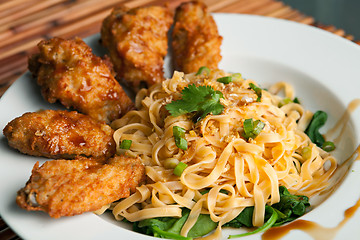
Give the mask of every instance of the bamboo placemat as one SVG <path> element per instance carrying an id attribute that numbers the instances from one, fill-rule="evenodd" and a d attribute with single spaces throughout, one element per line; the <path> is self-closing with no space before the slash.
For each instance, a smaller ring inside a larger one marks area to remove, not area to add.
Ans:
<path id="1" fill-rule="evenodd" d="M 57 36 L 65 38 L 72 38 L 76 36 L 83 38 L 99 32 L 102 20 L 108 15 L 113 7 L 122 4 L 132 7 L 147 5 L 158 5 L 168 2 L 170 8 L 174 9 L 182 0 L 105 0 L 101 1 L 97 0 L 13 0 L 0 2 L 0 96 L 4 93 L 9 86 L 22 74 L 27 70 L 27 59 L 29 55 L 35 51 L 37 43 L 42 39 Z M 279 1 L 273 0 L 203 0 L 212 12 L 242 13 L 259 15 L 287 19 L 306 24 L 317 26 L 349 39 L 353 40 L 352 36 L 345 33 L 343 29 L 338 29 L 333 26 L 326 26 L 316 23 L 313 17 L 304 15 L 304 14 Z"/>
<path id="2" fill-rule="evenodd" d="M 124 4 L 130 7 L 134 7 L 148 5 L 162 5 L 167 3 L 171 9 L 175 9 L 183 0 L 73 0 L 9 0 L 5 1 L 0 1 L 0 96 L 4 93 L 9 86 L 21 75 L 27 70 L 27 57 L 35 51 L 37 43 L 41 40 L 57 36 L 65 38 L 72 38 L 76 36 L 83 38 L 99 32 L 102 21 L 110 12 L 112 8 L 118 5 Z M 350 40 L 354 40 L 351 35 L 346 34 L 344 30 L 335 28 L 334 26 L 323 25 L 316 22 L 313 17 L 304 14 L 280 1 L 274 0 L 204 0 L 211 12 L 241 13 L 267 16 L 285 19 L 319 27 Z M 0 217 L 0 240 L 13 240 L 20 239 L 6 224 Z"/>

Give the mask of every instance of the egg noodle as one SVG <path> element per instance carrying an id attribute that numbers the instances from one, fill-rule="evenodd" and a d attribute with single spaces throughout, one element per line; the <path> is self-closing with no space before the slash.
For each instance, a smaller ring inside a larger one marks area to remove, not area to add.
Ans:
<path id="1" fill-rule="evenodd" d="M 181 217 L 183 207 L 190 209 L 190 214 L 181 231 L 181 236 L 186 236 L 200 214 L 209 214 L 212 220 L 219 223 L 215 232 L 205 238 L 212 239 L 221 239 L 221 226 L 238 216 L 245 207 L 254 206 L 253 225 L 260 226 L 264 225 L 265 206 L 277 203 L 280 199 L 278 186 L 285 186 L 291 194 L 298 194 L 310 197 L 319 193 L 327 187 L 327 181 L 337 167 L 336 159 L 313 144 L 304 131 L 312 117 L 312 113 L 306 110 L 299 104 L 291 102 L 282 106 L 280 92 L 284 92 L 285 97 L 294 99 L 294 91 L 291 85 L 280 81 L 267 90 L 262 90 L 262 99 L 258 103 L 255 91 L 249 88 L 249 83 L 258 84 L 252 80 L 240 78 L 235 81 L 225 84 L 217 81 L 218 78 L 231 75 L 221 70 L 213 70 L 209 73 L 185 74 L 175 71 L 172 78 L 150 88 L 140 90 L 136 97 L 135 103 L 138 110 L 129 111 L 123 118 L 113 121 L 112 126 L 115 130 L 114 137 L 119 151 L 130 156 L 139 156 L 146 166 L 147 183 L 137 188 L 136 192 L 129 197 L 113 204 L 113 214 L 118 221 L 124 218 L 132 222 L 157 217 Z M 171 116 L 165 108 L 166 104 L 181 98 L 181 91 L 190 84 L 201 86 L 209 86 L 223 93 L 221 100 L 224 110 L 220 115 L 210 114 L 195 124 L 189 113 L 176 117 Z M 242 136 L 244 119 L 251 119 L 262 121 L 266 125 L 258 136 L 247 140 Z M 184 151 L 176 146 L 173 134 L 173 126 L 178 126 L 186 130 L 185 137 L 188 143 L 188 149 Z M 179 178 L 174 173 L 168 162 L 182 162 L 188 165 Z M 119 150 L 119 144 L 125 139 L 133 141 L 130 150 Z M 311 155 L 301 154 L 304 147 L 311 148 Z"/>

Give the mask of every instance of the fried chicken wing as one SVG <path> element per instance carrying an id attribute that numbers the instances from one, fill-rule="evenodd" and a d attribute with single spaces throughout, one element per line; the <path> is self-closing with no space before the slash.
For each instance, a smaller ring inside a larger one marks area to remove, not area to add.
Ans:
<path id="1" fill-rule="evenodd" d="M 167 33 L 173 21 L 172 14 L 167 8 L 158 6 L 150 6 L 131 9 L 130 10 L 125 7 L 121 7 L 114 9 L 110 15 L 103 21 L 101 32 L 102 43 L 109 51 L 111 59 L 118 76 L 126 81 L 133 87 L 135 91 L 142 87 L 140 83 L 143 82 L 149 87 L 164 80 L 163 71 L 164 58 L 167 53 L 168 42 Z"/>
<path id="2" fill-rule="evenodd" d="M 66 111 L 45 110 L 37 112 L 31 113 L 26 113 L 8 123 L 3 132 L 8 141 L 9 145 L 23 153 L 36 156 L 42 156 L 50 158 L 62 158 L 71 159 L 77 156 L 82 156 L 98 158 L 108 158 L 114 155 L 116 146 L 112 136 L 113 134 L 111 127 L 103 123 L 99 122 L 88 116 L 74 111 L 70 112 Z"/>
<path id="3" fill-rule="evenodd" d="M 129 196 L 130 192 L 134 192 L 136 187 L 140 185 L 144 180 L 145 174 L 145 169 L 139 158 L 133 158 L 122 156 L 117 156 L 111 159 L 105 164 L 92 160 L 87 159 L 67 160 L 59 160 L 47 161 L 40 168 L 38 161 L 33 168 L 32 174 L 25 187 L 19 190 L 16 201 L 19 206 L 27 210 L 36 211 L 44 211 L 54 218 L 58 218 L 64 216 L 71 216 L 90 211 L 94 211 L 99 209 L 105 205 L 115 201 Z"/>
<path id="4" fill-rule="evenodd" d="M 59 38 L 53 38 L 46 41 L 41 41 L 38 45 L 40 53 L 32 55 L 29 60 L 29 69 L 37 79 L 38 84 L 41 86 L 42 94 L 47 101 L 53 103 L 58 100 L 67 108 L 71 107 L 100 121 L 104 121 L 108 123 L 120 117 L 133 107 L 133 103 L 113 76 L 106 62 L 93 54 L 91 48 L 84 42 L 78 38 L 74 40 L 66 40 Z"/>
<path id="5" fill-rule="evenodd" d="M 174 28 L 172 34 L 173 60 L 175 70 L 181 71 L 187 73 L 197 72 L 200 67 L 205 66 L 211 69 L 217 69 L 219 61 L 221 60 L 220 49 L 222 38 L 218 33 L 217 26 L 212 16 L 207 11 L 205 3 L 194 1 L 182 3 L 176 10 Z"/>

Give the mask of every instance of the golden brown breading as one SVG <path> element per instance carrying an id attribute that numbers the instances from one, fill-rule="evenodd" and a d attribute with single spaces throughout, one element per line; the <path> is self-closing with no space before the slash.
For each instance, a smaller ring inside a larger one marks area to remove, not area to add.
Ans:
<path id="1" fill-rule="evenodd" d="M 211 69 L 217 69 L 221 59 L 220 50 L 222 39 L 218 32 L 216 23 L 212 17 L 207 11 L 206 5 L 201 2 L 193 1 L 191 2 L 182 3 L 176 10 L 174 27 L 172 37 L 173 57 L 175 70 L 181 71 L 187 73 L 197 72 L 200 67 L 205 66 Z"/>
<path id="2" fill-rule="evenodd" d="M 36 78 L 38 83 L 42 89 L 42 94 L 46 100 L 52 103 L 58 100 L 67 108 L 71 107 L 100 121 L 104 121 L 108 123 L 120 117 L 133 107 L 132 101 L 126 94 L 120 85 L 112 75 L 110 70 L 105 61 L 93 54 L 91 48 L 78 38 L 74 40 L 66 40 L 59 38 L 53 38 L 46 41 L 41 41 L 38 45 L 40 53 L 33 55 L 29 60 L 29 69 Z"/>
<path id="3" fill-rule="evenodd" d="M 139 90 L 141 81 L 146 83 L 149 87 L 164 80 L 163 71 L 164 57 L 166 56 L 168 44 L 167 33 L 173 21 L 172 15 L 168 8 L 157 6 L 151 6 L 132 9 L 128 10 L 125 6 L 114 9 L 110 15 L 103 21 L 101 32 L 102 43 L 109 51 L 111 59 L 118 76 L 126 81 L 133 87 L 135 91 Z"/>
<path id="4" fill-rule="evenodd" d="M 3 132 L 8 141 L 9 145 L 23 153 L 36 156 L 42 156 L 50 158 L 62 158 L 71 159 L 77 156 L 82 156 L 100 158 L 108 158 L 114 155 L 116 147 L 113 137 L 113 131 L 110 126 L 99 122 L 88 116 L 74 111 L 70 112 L 66 111 L 44 110 L 38 112 L 30 113 L 26 113 L 8 123 Z"/>
<path id="5" fill-rule="evenodd" d="M 130 192 L 134 192 L 136 187 L 140 185 L 144 180 L 145 174 L 145 169 L 139 158 L 132 158 L 121 156 L 117 156 L 108 160 L 108 163 L 103 164 L 96 161 L 87 159 L 69 160 L 59 160 L 47 161 L 40 168 L 38 161 L 33 168 L 32 174 L 25 187 L 19 190 L 16 201 L 19 206 L 27 210 L 36 211 L 44 211 L 54 218 L 58 218 L 64 216 L 71 216 L 90 211 L 95 211 L 105 205 L 129 196 Z"/>

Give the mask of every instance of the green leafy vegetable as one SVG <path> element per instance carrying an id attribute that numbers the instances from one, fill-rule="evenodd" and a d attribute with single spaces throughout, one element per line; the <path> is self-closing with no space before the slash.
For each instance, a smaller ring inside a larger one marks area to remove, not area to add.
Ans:
<path id="1" fill-rule="evenodd" d="M 300 101 L 296 96 L 293 101 L 295 103 L 300 104 Z"/>
<path id="2" fill-rule="evenodd" d="M 125 140 L 121 141 L 120 146 L 119 145 L 120 149 L 124 149 L 126 150 L 130 149 L 132 142 L 132 140 L 128 140 L 124 139 Z"/>
<path id="3" fill-rule="evenodd" d="M 229 222 L 223 225 L 225 227 L 231 227 L 236 228 L 245 227 L 249 227 L 247 228 L 253 227 L 252 220 L 253 213 L 254 209 L 254 207 L 246 207 L 238 216 Z"/>
<path id="4" fill-rule="evenodd" d="M 297 218 L 305 214 L 306 210 L 306 207 L 310 206 L 309 199 L 308 197 L 300 195 L 294 195 L 290 194 L 288 190 L 284 186 L 280 186 L 279 189 L 280 197 L 280 201 L 272 206 L 274 208 L 278 210 L 284 214 L 286 216 L 281 219 L 280 219 L 276 222 L 275 226 L 278 226 L 284 223 L 292 221 Z"/>
<path id="5" fill-rule="evenodd" d="M 179 162 L 175 168 L 174 169 L 173 173 L 178 176 L 181 176 L 182 172 L 186 169 L 188 165 L 182 162 Z"/>
<path id="6" fill-rule="evenodd" d="M 136 221 L 133 225 L 133 230 L 137 232 L 143 233 L 149 235 L 151 235 L 155 237 L 172 239 L 179 240 L 192 240 L 192 238 L 188 237 L 184 237 L 180 235 L 180 231 L 184 223 L 183 222 L 179 228 L 178 226 L 178 233 L 174 228 L 172 232 L 167 231 L 178 222 L 183 220 L 181 217 L 180 219 L 167 217 L 165 218 L 161 218 L 147 219 L 137 222 Z"/>
<path id="7" fill-rule="evenodd" d="M 197 76 L 202 74 L 203 73 L 207 73 L 205 74 L 209 75 L 211 70 L 207 67 L 205 66 L 201 66 L 203 67 L 200 67 L 198 71 L 195 75 Z"/>
<path id="8" fill-rule="evenodd" d="M 134 231 L 162 238 L 169 238 L 177 240 L 188 240 L 206 235 L 212 231 L 217 227 L 218 223 L 213 222 L 208 214 L 201 214 L 194 225 L 189 232 L 187 238 L 180 235 L 181 230 L 187 219 L 190 213 L 190 209 L 183 208 L 181 217 L 179 218 L 167 217 L 142 220 L 133 224 Z M 272 227 L 281 225 L 287 222 L 292 221 L 305 213 L 307 207 L 310 205 L 306 196 L 299 196 L 290 194 L 286 187 L 281 186 L 279 187 L 280 197 L 280 202 L 269 206 L 265 206 L 265 224 L 254 231 L 236 235 L 229 236 L 229 238 L 236 238 L 250 235 L 265 231 Z M 253 227 L 252 221 L 253 215 L 254 207 L 246 207 L 238 216 L 231 221 L 223 225 L 225 227 L 231 227 L 235 228 L 246 227 L 250 228 Z M 203 194 L 208 193 L 205 189 Z"/>
<path id="9" fill-rule="evenodd" d="M 248 140 L 250 138 L 254 139 L 258 136 L 265 126 L 265 123 L 264 123 L 259 120 L 253 121 L 253 119 L 251 118 L 249 119 L 245 119 L 244 123 L 243 124 L 243 128 L 244 132 L 243 132 L 242 136 Z"/>
<path id="10" fill-rule="evenodd" d="M 192 228 L 190 230 L 188 234 L 188 238 L 189 237 L 195 238 L 203 236 L 214 230 L 217 227 L 218 223 L 213 222 L 211 219 L 209 214 L 200 214 L 196 222 Z"/>
<path id="11" fill-rule="evenodd" d="M 220 102 L 220 98 L 223 98 L 223 94 L 219 91 L 215 91 L 211 86 L 198 86 L 198 87 L 194 84 L 184 88 L 182 92 L 182 99 L 173 101 L 165 106 L 165 107 L 170 113 L 174 117 L 189 113 L 193 113 L 193 121 L 197 122 L 202 119 L 208 114 L 213 113 L 211 114 L 218 115 L 223 111 L 224 107 Z"/>
<path id="12" fill-rule="evenodd" d="M 291 195 L 284 185 L 279 187 L 280 199 L 279 203 L 274 204 L 271 206 L 266 206 L 265 219 L 265 224 L 261 227 L 251 232 L 237 235 L 233 235 L 228 238 L 240 237 L 249 235 L 265 231 L 271 227 L 278 226 L 288 222 L 292 221 L 306 213 L 306 207 L 310 206 L 308 197 L 299 195 Z M 253 227 L 252 222 L 254 207 L 246 207 L 236 218 L 222 226 L 227 227 L 232 227 L 236 228 L 245 227 Z"/>
<path id="13" fill-rule="evenodd" d="M 327 119 L 327 115 L 325 112 L 321 111 L 317 111 L 313 116 L 311 121 L 308 126 L 305 132 L 313 143 L 314 143 L 319 147 L 321 148 L 323 145 L 325 141 L 324 138 L 319 131 L 319 130 L 325 123 Z"/>
<path id="14" fill-rule="evenodd" d="M 184 150 L 186 150 L 188 146 L 187 140 L 185 138 L 185 129 L 178 126 L 174 126 L 173 129 L 173 134 L 175 141 L 176 146 L 181 149 Z"/>
<path id="15" fill-rule="evenodd" d="M 251 232 L 249 232 L 241 234 L 235 235 L 231 235 L 228 237 L 229 239 L 243 237 L 243 236 L 247 236 L 258 233 L 263 232 L 267 230 L 272 227 L 275 223 L 277 221 L 278 217 L 277 211 L 275 211 L 272 207 L 268 206 L 266 206 L 266 211 L 271 211 L 271 216 L 264 224 L 264 225 Z"/>
<path id="16" fill-rule="evenodd" d="M 137 222 L 133 223 L 133 229 L 134 231 L 157 237 L 164 238 L 169 238 L 177 240 L 190 240 L 194 238 L 203 236 L 214 230 L 218 224 L 212 221 L 208 214 L 201 214 L 194 225 L 190 230 L 187 237 L 180 236 L 180 232 L 187 219 L 191 210 L 184 208 L 182 211 L 182 218 L 173 218 L 169 217 L 161 218 L 147 219 Z"/>
<path id="17" fill-rule="evenodd" d="M 326 141 L 322 146 L 322 149 L 325 151 L 329 152 L 334 150 L 335 149 L 335 145 L 334 143 L 330 141 Z"/>
<path id="18" fill-rule="evenodd" d="M 231 82 L 232 82 L 232 76 L 227 76 L 219 78 L 218 77 L 217 81 L 222 83 L 227 84 Z"/>
<path id="19" fill-rule="evenodd" d="M 257 96 L 258 96 L 256 101 L 259 102 L 261 102 L 262 93 L 262 89 L 255 85 L 256 84 L 250 83 L 249 86 L 252 90 L 254 90 Z"/>

